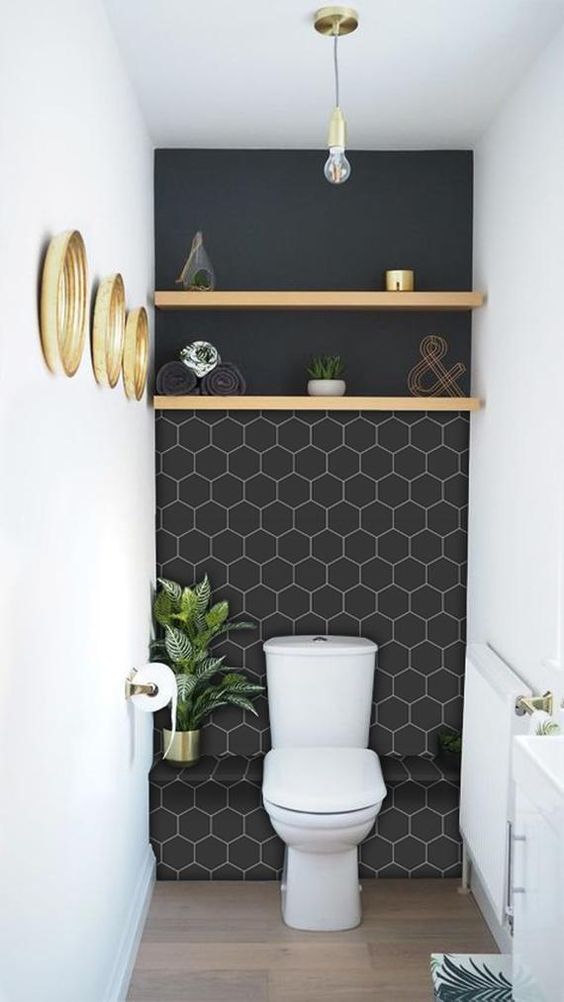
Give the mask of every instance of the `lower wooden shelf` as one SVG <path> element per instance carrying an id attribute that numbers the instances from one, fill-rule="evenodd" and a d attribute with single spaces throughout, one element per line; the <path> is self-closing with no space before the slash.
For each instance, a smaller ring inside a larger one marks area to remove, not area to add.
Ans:
<path id="1" fill-rule="evenodd" d="M 413 397 L 409 396 L 393 397 L 355 396 L 332 397 L 294 396 L 250 396 L 205 396 L 191 395 L 189 396 L 157 396 L 153 398 L 154 408 L 160 410 L 284 410 L 363 411 L 477 411 L 482 405 L 482 401 L 475 397 Z"/>

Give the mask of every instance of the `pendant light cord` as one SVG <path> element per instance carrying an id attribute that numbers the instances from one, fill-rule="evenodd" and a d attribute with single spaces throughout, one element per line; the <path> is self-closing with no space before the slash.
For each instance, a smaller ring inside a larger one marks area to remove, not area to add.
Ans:
<path id="1" fill-rule="evenodd" d="M 335 88 L 335 102 L 337 107 L 339 107 L 339 79 L 338 56 L 338 36 L 336 33 L 334 36 L 334 50 L 333 54 L 334 58 L 334 66 Z"/>

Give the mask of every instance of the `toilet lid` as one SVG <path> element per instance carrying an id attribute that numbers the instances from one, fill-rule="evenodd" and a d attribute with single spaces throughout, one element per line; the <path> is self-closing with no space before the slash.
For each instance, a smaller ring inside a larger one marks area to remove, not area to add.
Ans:
<path id="1" fill-rule="evenodd" d="M 262 790 L 264 800 L 281 807 L 306 813 L 341 813 L 358 810 L 381 803 L 386 793 L 379 760 L 375 752 L 361 748 L 337 748 L 333 747 L 317 748 L 277 748 L 270 751 L 265 758 Z"/>
<path id="2" fill-rule="evenodd" d="M 371 652 L 377 650 L 377 645 L 372 641 L 365 638 L 330 635 L 299 635 L 269 638 L 262 646 L 266 654 L 277 654 L 296 655 L 312 657 L 325 657 L 329 655 L 350 656 L 365 656 Z"/>

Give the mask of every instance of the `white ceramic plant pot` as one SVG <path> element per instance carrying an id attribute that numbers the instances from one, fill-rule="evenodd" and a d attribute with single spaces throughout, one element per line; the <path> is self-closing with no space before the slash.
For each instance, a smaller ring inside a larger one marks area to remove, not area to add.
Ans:
<path id="1" fill-rule="evenodd" d="M 341 396 L 345 394 L 346 388 L 346 384 L 344 380 L 336 379 L 310 379 L 307 385 L 308 394 L 312 396 Z"/>

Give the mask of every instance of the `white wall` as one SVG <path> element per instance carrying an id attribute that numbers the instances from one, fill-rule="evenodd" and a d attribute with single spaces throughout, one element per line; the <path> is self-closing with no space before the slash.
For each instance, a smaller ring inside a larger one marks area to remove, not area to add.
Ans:
<path id="1" fill-rule="evenodd" d="M 535 689 L 552 686 L 560 698 L 564 695 L 564 672 L 543 662 L 553 660 L 564 666 L 563 633 L 564 599 L 562 584 L 564 562 L 563 474 L 564 470 L 564 314 L 562 299 L 564 268 L 564 36 L 559 33 L 502 108 L 478 144 L 475 153 L 475 287 L 488 291 L 488 305 L 474 316 L 473 392 L 485 398 L 486 408 L 472 419 L 470 492 L 469 635 L 474 642 L 489 642 Z"/>
<path id="2" fill-rule="evenodd" d="M 46 241 L 56 232 L 76 226 L 84 235 L 93 279 L 121 269 L 130 306 L 146 304 L 152 283 L 152 149 L 99 0 L 30 0 L 1 5 L 0 65 L 0 342 L 2 603 L 0 701 L 0 883 L 1 941 L 0 997 L 11 1002 L 105 1002 L 128 914 L 148 862 L 147 771 L 150 763 L 151 719 L 136 719 L 123 697 L 124 676 L 134 664 L 145 661 L 153 560 L 153 417 L 147 403 L 127 402 L 120 384 L 113 392 L 96 387 L 87 350 L 75 379 L 50 376 L 42 359 L 37 322 L 38 273 Z"/>

